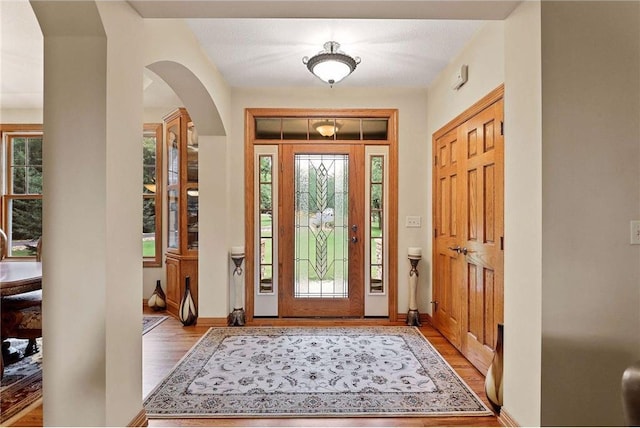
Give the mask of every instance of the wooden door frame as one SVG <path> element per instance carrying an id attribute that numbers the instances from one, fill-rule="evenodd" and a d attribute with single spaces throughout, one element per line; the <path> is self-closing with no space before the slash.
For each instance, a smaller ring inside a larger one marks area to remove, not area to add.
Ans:
<path id="1" fill-rule="evenodd" d="M 434 295 L 437 278 L 435 277 L 437 270 L 435 266 L 438 248 L 435 241 L 437 237 L 437 219 L 438 217 L 436 199 L 438 195 L 436 193 L 436 187 L 438 178 L 436 164 L 437 164 L 438 148 L 437 141 L 449 133 L 457 129 L 471 119 L 496 103 L 504 99 L 504 85 L 500 85 L 470 107 L 434 133 L 432 137 L 432 165 L 434 165 L 432 173 L 432 219 L 434 230 L 433 229 L 432 262 L 434 265 L 432 272 L 432 295 Z M 461 341 L 462 332 L 460 332 L 459 339 Z M 499 126 L 503 127 L 503 121 Z M 456 345 L 459 349 L 460 345 Z"/>
<path id="2" fill-rule="evenodd" d="M 254 290 L 255 250 L 254 221 L 255 199 L 254 187 L 255 173 L 254 146 L 263 145 L 304 144 L 313 144 L 317 141 L 283 140 L 256 140 L 255 119 L 261 117 L 286 118 L 386 118 L 388 122 L 388 131 L 387 140 L 352 140 L 336 141 L 337 144 L 361 144 L 365 146 L 382 145 L 389 147 L 389 195 L 388 199 L 389 221 L 389 254 L 388 321 L 395 322 L 398 318 L 397 308 L 398 280 L 398 121 L 398 109 L 303 109 L 281 108 L 246 108 L 245 113 L 245 143 L 244 162 L 245 184 L 244 188 L 245 198 L 245 316 L 246 322 L 252 322 L 254 318 Z"/>

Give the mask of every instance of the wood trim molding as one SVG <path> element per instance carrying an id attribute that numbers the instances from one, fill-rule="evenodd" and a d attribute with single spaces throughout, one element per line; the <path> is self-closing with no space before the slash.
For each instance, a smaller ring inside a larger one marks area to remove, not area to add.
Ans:
<path id="1" fill-rule="evenodd" d="M 244 218 L 245 228 L 245 273 L 244 277 L 245 281 L 245 319 L 247 323 L 252 321 L 255 312 L 254 305 L 254 245 L 255 241 L 254 232 L 254 167 L 254 158 L 253 137 L 255 134 L 255 128 L 254 115 L 250 109 L 245 109 L 245 138 L 244 171 L 245 181 L 244 186 L 245 204 Z"/>
<path id="2" fill-rule="evenodd" d="M 479 113 L 500 99 L 504 97 L 504 83 L 492 91 L 445 125 L 433 134 L 433 141 L 434 141 L 443 136 L 466 121 Z"/>
<path id="3" fill-rule="evenodd" d="M 426 324 L 432 326 L 433 326 L 432 321 L 430 314 L 426 313 L 419 313 L 419 319 L 422 324 Z M 396 315 L 396 319 L 395 321 L 402 323 L 406 323 L 407 317 L 407 313 L 399 313 Z"/>
<path id="4" fill-rule="evenodd" d="M 389 168 L 392 173 L 389 178 L 389 237 L 390 241 L 389 250 L 389 267 L 388 312 L 390 315 L 390 321 L 397 321 L 395 315 L 398 309 L 398 241 L 398 222 L 399 204 L 398 200 L 399 164 L 399 139 L 398 110 L 393 110 L 389 118 L 389 127 L 388 131 L 389 139 L 392 143 L 389 146 Z"/>
<path id="5" fill-rule="evenodd" d="M 146 410 L 143 408 L 136 416 L 127 426 L 130 427 L 147 427 L 148 425 L 148 419 L 146 414 Z"/>
<path id="6" fill-rule="evenodd" d="M 246 108 L 247 117 L 286 117 L 293 118 L 297 117 L 322 118 L 329 117 L 346 118 L 369 117 L 376 117 L 385 118 L 390 117 L 398 111 L 394 109 L 327 109 L 285 108 Z"/>
<path id="7" fill-rule="evenodd" d="M 43 124 L 0 124 L 0 133 L 7 132 L 43 132 Z"/>
<path id="8" fill-rule="evenodd" d="M 252 327 L 296 327 L 317 326 L 321 327 L 344 326 L 397 326 L 398 322 L 392 322 L 387 318 L 296 318 L 258 317 L 254 317 L 251 322 L 247 322 L 245 326 Z"/>
<path id="9" fill-rule="evenodd" d="M 504 407 L 502 407 L 499 415 L 498 416 L 498 420 L 500 424 L 504 427 L 512 427 L 516 428 L 521 426 L 507 411 Z"/>
<path id="10" fill-rule="evenodd" d="M 148 133 L 155 132 L 156 144 L 156 168 L 155 172 L 156 176 L 156 186 L 155 195 L 145 195 L 143 192 L 143 199 L 153 199 L 155 202 L 155 219 L 162 219 L 164 194 L 163 191 L 163 172 L 164 132 L 163 123 L 145 123 L 143 126 L 143 133 Z M 149 257 L 143 259 L 143 267 L 162 267 L 163 247 L 162 235 L 163 235 L 162 221 L 157 221 L 155 233 L 155 258 Z"/>
<path id="11" fill-rule="evenodd" d="M 389 299 L 388 303 L 389 315 L 388 322 L 395 322 L 398 308 L 398 258 L 398 226 L 399 134 L 398 117 L 399 113 L 397 109 L 319 109 L 275 108 L 245 108 L 244 134 L 244 182 L 245 202 L 244 206 L 245 256 L 245 293 L 245 319 L 247 324 L 251 323 L 254 318 L 255 307 L 254 288 L 254 226 L 253 222 L 255 205 L 254 200 L 254 146 L 263 144 L 278 145 L 280 153 L 283 146 L 290 144 L 314 144 L 314 141 L 291 140 L 255 140 L 255 117 L 261 117 L 314 118 L 318 117 L 353 118 L 388 118 L 388 140 L 339 140 L 339 144 L 388 145 L 389 149 L 389 167 L 392 172 L 389 183 L 389 237 L 390 241 L 389 252 Z"/>
<path id="12" fill-rule="evenodd" d="M 227 317 L 211 318 L 198 317 L 196 325 L 204 327 L 224 327 L 228 326 L 228 322 Z"/>

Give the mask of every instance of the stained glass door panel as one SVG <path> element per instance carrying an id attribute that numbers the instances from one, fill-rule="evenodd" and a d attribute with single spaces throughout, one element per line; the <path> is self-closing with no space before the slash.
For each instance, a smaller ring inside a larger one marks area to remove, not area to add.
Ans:
<path id="1" fill-rule="evenodd" d="M 340 154 L 296 154 L 294 159 L 295 169 L 294 185 L 295 201 L 295 225 L 294 294 L 296 298 L 348 298 L 349 231 L 348 226 L 348 155 Z"/>
<path id="2" fill-rule="evenodd" d="M 286 261 L 282 266 L 283 291 L 280 295 L 282 316 L 360 316 L 363 310 L 362 295 L 362 207 L 362 149 L 357 146 L 324 146 L 293 145 L 284 147 L 283 166 L 283 228 L 281 260 Z"/>

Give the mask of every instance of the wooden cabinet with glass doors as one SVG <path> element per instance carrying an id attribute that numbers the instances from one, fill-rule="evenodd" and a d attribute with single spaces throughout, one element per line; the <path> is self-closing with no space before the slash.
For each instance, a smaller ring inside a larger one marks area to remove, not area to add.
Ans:
<path id="1" fill-rule="evenodd" d="M 167 200 L 168 228 L 166 262 L 167 308 L 170 313 L 178 317 L 180 301 L 184 293 L 186 276 L 190 276 L 190 286 L 193 299 L 197 308 L 198 300 L 198 147 L 197 134 L 188 114 L 185 108 L 180 108 L 164 117 L 167 164 Z"/>

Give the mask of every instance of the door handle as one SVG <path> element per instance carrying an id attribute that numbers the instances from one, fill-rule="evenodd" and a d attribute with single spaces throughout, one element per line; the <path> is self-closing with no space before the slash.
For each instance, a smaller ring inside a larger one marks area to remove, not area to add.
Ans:
<path id="1" fill-rule="evenodd" d="M 456 247 L 448 247 L 448 249 L 449 249 L 456 252 L 456 253 L 460 254 L 462 250 L 459 246 L 454 246 Z"/>
<path id="2" fill-rule="evenodd" d="M 351 226 L 351 230 L 354 232 L 357 232 L 358 228 L 358 226 L 354 224 L 354 225 Z"/>
<path id="3" fill-rule="evenodd" d="M 351 237 L 351 242 L 355 244 L 356 243 L 358 242 L 358 238 L 356 236 L 352 236 L 354 237 Z"/>

